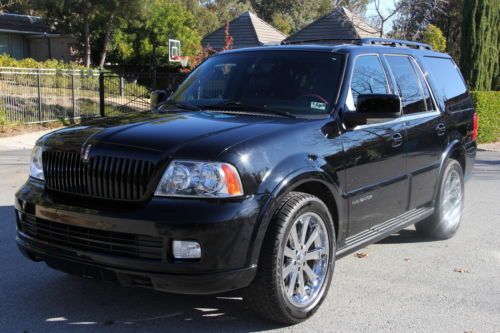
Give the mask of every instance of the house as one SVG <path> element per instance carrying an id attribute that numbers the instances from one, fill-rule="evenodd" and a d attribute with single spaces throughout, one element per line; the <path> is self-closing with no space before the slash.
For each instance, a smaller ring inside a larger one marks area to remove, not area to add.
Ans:
<path id="1" fill-rule="evenodd" d="M 229 34 L 233 39 L 233 49 L 266 45 L 279 45 L 287 36 L 269 24 L 250 12 L 245 12 L 230 22 L 229 23 Z M 206 47 L 208 46 L 216 50 L 222 50 L 225 45 L 225 25 L 204 37 L 201 44 Z"/>
<path id="2" fill-rule="evenodd" d="M 68 62 L 73 59 L 79 46 L 76 38 L 72 36 L 58 33 L 47 24 L 41 17 L 8 13 L 4 13 L 0 15 L 0 54 L 5 53 L 17 59 L 30 58 L 40 61 L 51 59 L 56 59 Z"/>
<path id="3" fill-rule="evenodd" d="M 299 44 L 309 42 L 335 44 L 349 43 L 354 40 L 362 38 L 367 38 L 380 37 L 379 31 L 365 22 L 362 18 L 343 7 L 338 7 L 328 14 L 321 17 L 290 36 L 284 42 L 288 44 Z"/>

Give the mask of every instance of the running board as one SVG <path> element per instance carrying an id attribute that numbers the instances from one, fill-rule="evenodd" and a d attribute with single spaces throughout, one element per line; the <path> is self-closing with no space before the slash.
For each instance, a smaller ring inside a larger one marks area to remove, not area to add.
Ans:
<path id="1" fill-rule="evenodd" d="M 369 229 L 347 238 L 343 247 L 338 250 L 336 255 L 337 259 L 347 255 L 359 249 L 376 242 L 396 232 L 420 221 L 432 215 L 434 211 L 434 208 L 425 207 L 423 208 L 419 208 L 408 211 L 397 217 L 391 219 L 385 222 L 372 227 Z"/>

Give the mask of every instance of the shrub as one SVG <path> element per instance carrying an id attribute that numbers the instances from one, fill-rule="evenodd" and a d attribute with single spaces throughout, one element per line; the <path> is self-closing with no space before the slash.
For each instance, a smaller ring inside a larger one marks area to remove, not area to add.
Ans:
<path id="1" fill-rule="evenodd" d="M 0 54 L 0 67 L 6 67 L 29 68 L 66 69 L 86 69 L 84 66 L 73 63 L 65 63 L 59 60 L 54 59 L 50 59 L 45 61 L 37 61 L 31 58 L 26 58 L 19 60 L 13 58 L 7 54 L 3 53 L 4 54 Z"/>
<path id="2" fill-rule="evenodd" d="M 500 91 L 475 91 L 470 93 L 474 101 L 475 107 L 479 117 L 479 124 L 478 143 L 485 143 L 499 141 L 500 139 Z"/>
<path id="3" fill-rule="evenodd" d="M 0 126 L 3 126 L 7 124 L 7 120 L 6 111 L 2 108 L 0 108 Z"/>

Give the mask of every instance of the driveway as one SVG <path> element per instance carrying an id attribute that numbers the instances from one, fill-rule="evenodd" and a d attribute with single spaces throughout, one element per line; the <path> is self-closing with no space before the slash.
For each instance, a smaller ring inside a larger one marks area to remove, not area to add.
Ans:
<path id="1" fill-rule="evenodd" d="M 500 332 L 500 152 L 479 152 L 473 176 L 466 185 L 465 213 L 459 233 L 452 240 L 431 242 L 416 236 L 412 227 L 359 251 L 367 255 L 359 258 L 351 254 L 337 263 L 331 290 L 321 308 L 311 319 L 297 326 L 285 327 L 261 320 L 250 312 L 237 293 L 218 296 L 179 296 L 142 289 L 124 288 L 70 276 L 50 269 L 42 263 L 34 263 L 24 259 L 16 249 L 13 198 L 15 191 L 27 178 L 29 150 L 0 151 L 0 332 L 67 332 L 80 331 L 105 332 L 185 332 L 189 331 L 218 332 L 259 332 L 263 331 L 322 332 Z"/>

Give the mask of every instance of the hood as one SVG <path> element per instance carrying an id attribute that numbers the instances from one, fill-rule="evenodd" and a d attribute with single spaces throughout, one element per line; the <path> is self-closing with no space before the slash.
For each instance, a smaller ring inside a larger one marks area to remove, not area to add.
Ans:
<path id="1" fill-rule="evenodd" d="M 93 147 L 105 144 L 109 146 L 125 146 L 129 148 L 162 152 L 172 156 L 181 149 L 184 153 L 190 145 L 205 140 L 207 141 L 206 149 L 200 155 L 215 155 L 244 139 L 262 134 L 295 121 L 295 119 L 247 115 L 234 115 L 215 112 L 174 112 L 162 114 L 137 114 L 128 116 L 102 119 L 95 120 L 83 126 L 74 126 L 59 130 L 41 138 L 39 144 L 47 147 L 65 150 L 80 151 L 85 144 L 90 143 Z"/>

